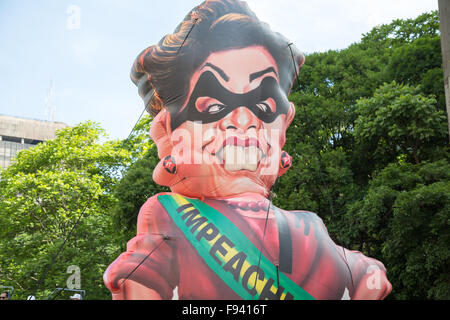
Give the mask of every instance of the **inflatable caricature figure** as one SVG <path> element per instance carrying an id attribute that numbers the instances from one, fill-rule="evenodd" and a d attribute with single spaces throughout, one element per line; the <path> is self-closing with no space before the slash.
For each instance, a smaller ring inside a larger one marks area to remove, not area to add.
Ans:
<path id="1" fill-rule="evenodd" d="M 295 114 L 295 106 L 287 99 L 305 57 L 286 39 L 258 20 L 245 3 L 238 0 L 209 0 L 192 10 L 172 34 L 165 36 L 159 43 L 144 50 L 137 58 L 130 75 L 153 118 L 150 135 L 157 147 L 161 161 L 154 170 L 153 177 L 156 183 L 170 187 L 172 192 L 153 195 L 140 209 L 137 224 L 137 235 L 127 243 L 127 249 L 106 270 L 103 280 L 115 299 L 172 299 L 176 287 L 180 299 L 383 299 L 391 290 L 383 264 L 358 252 L 348 250 L 336 245 L 330 238 L 322 221 L 315 213 L 304 211 L 285 211 L 272 205 L 268 197 L 275 182 L 291 165 L 292 158 L 282 150 L 285 141 L 285 133 Z"/>

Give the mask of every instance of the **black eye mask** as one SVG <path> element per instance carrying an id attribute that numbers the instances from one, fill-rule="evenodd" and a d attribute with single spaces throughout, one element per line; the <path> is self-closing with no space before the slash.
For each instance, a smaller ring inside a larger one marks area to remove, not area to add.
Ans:
<path id="1" fill-rule="evenodd" d="M 243 106 L 249 109 L 257 118 L 266 123 L 271 123 L 281 114 L 287 114 L 289 107 L 289 102 L 286 96 L 281 89 L 275 78 L 271 77 L 267 77 L 263 79 L 259 87 L 245 94 L 237 94 L 230 91 L 223 87 L 212 73 L 208 71 L 201 75 L 195 87 L 185 108 L 180 113 L 171 112 L 171 127 L 173 131 L 179 126 L 186 121 L 200 121 L 203 123 L 209 123 L 217 121 L 221 119 L 234 110 Z M 219 101 L 221 105 L 216 105 L 215 110 L 206 110 L 202 112 L 197 109 L 195 104 L 199 97 L 209 97 Z M 276 107 L 275 113 L 269 107 L 263 108 L 259 107 L 267 98 L 271 98 L 275 101 Z"/>

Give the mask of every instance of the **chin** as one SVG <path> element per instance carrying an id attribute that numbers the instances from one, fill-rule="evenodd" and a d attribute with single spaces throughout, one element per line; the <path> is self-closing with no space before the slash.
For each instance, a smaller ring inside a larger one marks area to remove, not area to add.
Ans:
<path id="1" fill-rule="evenodd" d="M 202 198 L 200 197 L 213 198 L 230 197 L 246 193 L 258 193 L 265 197 L 269 195 L 269 190 L 275 181 L 277 175 L 265 176 L 260 175 L 261 167 L 254 171 L 245 170 L 229 171 L 224 169 L 223 165 L 216 165 L 202 166 L 201 171 L 195 172 L 192 167 L 185 175 L 180 176 L 183 180 L 179 183 L 171 188 L 172 192 L 178 193 L 193 198 Z"/>

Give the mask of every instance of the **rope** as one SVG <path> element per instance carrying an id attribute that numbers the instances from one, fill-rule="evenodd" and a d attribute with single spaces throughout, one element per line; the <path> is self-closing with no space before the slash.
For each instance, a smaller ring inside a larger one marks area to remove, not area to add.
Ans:
<path id="1" fill-rule="evenodd" d="M 163 234 L 163 238 L 161 242 L 145 256 L 142 260 L 125 278 L 121 283 L 119 286 L 122 286 L 137 269 L 155 252 L 160 246 L 163 242 L 168 240 L 171 238 L 168 236 Z M 192 26 L 177 51 L 177 55 L 179 53 L 185 42 L 189 36 L 195 26 L 198 19 L 199 18 L 196 18 Z M 188 177 L 183 177 L 178 181 L 170 186 L 171 187 L 185 180 Z"/>
<path id="2" fill-rule="evenodd" d="M 168 240 L 171 238 L 168 236 L 164 235 L 162 239 L 155 248 L 152 249 L 144 258 L 124 279 L 119 285 L 120 288 L 129 278 L 151 255 L 154 252 L 158 249 L 163 242 Z"/>
<path id="3" fill-rule="evenodd" d="M 185 42 L 195 26 L 197 21 L 200 18 L 196 18 L 193 23 L 192 26 L 187 34 L 179 48 L 178 48 L 177 53 L 177 55 L 183 46 Z"/>
<path id="4" fill-rule="evenodd" d="M 322 166 L 320 153 L 316 150 L 315 150 L 317 154 L 317 158 L 319 162 L 319 175 L 326 192 L 326 197 L 329 203 L 330 209 L 332 216 L 334 216 L 334 209 L 331 197 L 330 197 L 327 184 L 323 177 L 322 172 Z M 297 79 L 297 83 L 300 90 L 300 86 L 298 73 L 293 52 L 291 46 L 294 43 L 289 43 L 287 46 L 289 47 Z M 352 272 L 348 263 L 345 251 L 345 249 L 342 245 L 342 249 L 344 257 L 344 262 L 346 265 L 349 271 L 351 282 L 352 288 L 354 288 L 354 284 L 353 279 Z M 309 124 L 309 122 L 306 122 L 309 137 L 311 137 L 311 130 Z M 306 107 L 302 107 L 305 117 L 305 122 L 307 118 Z M 340 233 L 340 242 L 342 238 L 341 234 Z"/>
<path id="5" fill-rule="evenodd" d="M 260 264 L 262 255 L 262 250 L 264 246 L 264 242 L 267 226 L 268 218 L 271 206 L 272 206 L 272 194 L 271 192 L 278 180 L 278 178 L 272 186 L 269 192 L 269 198 L 268 196 L 269 202 L 269 203 L 266 214 L 265 221 L 264 229 L 263 234 L 261 246 L 259 256 L 258 262 L 257 271 L 255 278 L 254 289 L 256 289 L 259 273 L 260 268 Z M 278 267 L 277 269 L 277 278 L 278 276 Z M 253 299 L 256 295 L 256 293 L 254 297 L 253 295 Z"/>
<path id="6" fill-rule="evenodd" d="M 35 296 L 37 291 L 38 291 L 51 268 L 54 264 L 62 251 L 67 241 L 70 237 L 77 226 L 81 219 L 84 215 L 88 206 L 89 206 L 96 193 L 101 189 L 99 185 L 97 189 L 94 193 L 89 199 L 81 214 L 80 215 L 67 236 L 50 263 L 39 280 L 35 290 L 33 294 Z M 144 113 L 146 109 L 145 107 L 144 109 L 136 122 L 128 136 L 122 143 L 125 143 L 131 136 Z M 193 24 L 188 33 L 184 39 L 177 52 L 178 54 L 187 39 L 195 26 L 198 18 L 196 18 Z M 132 272 L 128 275 L 126 279 L 148 258 L 160 245 L 162 241 L 155 249 L 150 252 Z M 176 183 L 178 183 L 185 179 L 182 179 Z M 166 236 L 163 239 L 164 242 L 166 240 Z M 154 95 L 155 91 L 151 94 Z"/>
<path id="7" fill-rule="evenodd" d="M 74 231 L 81 219 L 84 215 L 88 206 L 92 200 L 94 196 L 98 191 L 100 189 L 100 185 L 89 199 L 87 204 L 80 215 L 67 236 L 64 240 L 62 244 L 59 248 L 56 254 L 53 258 L 51 262 L 47 267 L 45 271 L 39 280 L 36 288 L 33 293 L 34 297 L 36 294 L 43 282 L 48 273 L 62 251 L 67 241 L 70 237 L 73 231 Z"/>
<path id="8" fill-rule="evenodd" d="M 59 248 L 57 252 L 52 259 L 51 263 L 47 267 L 39 280 L 37 285 L 33 293 L 33 296 L 36 296 L 36 294 L 40 288 L 48 273 L 56 262 L 57 259 L 61 253 L 67 241 L 71 236 L 73 232 L 78 225 L 81 220 L 81 218 L 85 215 L 87 207 L 91 204 L 91 202 L 96 194 L 100 190 L 101 186 L 99 185 L 89 199 L 82 212 L 79 216 L 75 223 Z M 136 127 L 145 111 L 145 107 L 132 129 L 127 138 L 122 143 L 128 140 Z"/>

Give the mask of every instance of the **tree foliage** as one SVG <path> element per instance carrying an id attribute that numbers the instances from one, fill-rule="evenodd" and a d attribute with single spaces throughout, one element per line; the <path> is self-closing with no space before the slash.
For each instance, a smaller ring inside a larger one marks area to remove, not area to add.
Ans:
<path id="1" fill-rule="evenodd" d="M 449 232 L 450 165 L 438 15 L 436 11 L 422 14 L 415 19 L 398 20 L 374 28 L 362 37 L 361 41 L 341 50 L 309 54 L 289 99 L 296 105 L 296 115 L 288 131 L 285 149 L 293 158 L 293 167 L 281 177 L 274 189 L 276 205 L 289 210 L 303 209 L 317 212 L 324 221 L 331 236 L 337 243 L 362 252 L 383 262 L 394 289 L 389 299 L 450 299 Z M 153 169 L 159 161 L 156 148 L 147 135 L 152 119 L 147 115 L 140 120 L 128 139 L 100 144 L 98 140 L 101 130 L 95 124 L 87 123 L 61 131 L 56 139 L 19 153 L 14 164 L 0 174 L 0 283 L 15 286 L 21 299 L 32 291 L 81 214 L 85 214 L 41 287 L 40 296 L 46 296 L 55 286 L 64 286 L 69 264 L 81 267 L 82 284 L 91 299 L 110 299 L 100 276 L 134 234 L 139 209 L 150 196 L 167 189 L 155 184 L 152 178 Z"/>
<path id="2" fill-rule="evenodd" d="M 19 153 L 15 159 L 14 163 L 1 173 L 0 188 L 0 268 L 0 280 L 3 285 L 12 285 L 16 288 L 17 298 L 24 298 L 37 290 L 37 297 L 41 299 L 46 297 L 57 287 L 66 287 L 67 269 L 71 264 L 80 267 L 82 288 L 87 290 L 89 299 L 107 298 L 107 293 L 102 282 L 102 272 L 118 249 L 114 236 L 110 215 L 110 209 L 115 200 L 111 193 L 119 177 L 117 169 L 125 164 L 129 155 L 115 142 L 100 144 L 98 140 L 103 132 L 95 123 L 87 122 L 71 128 L 66 128 L 58 132 L 56 138 Z M 51 261 L 63 244 L 63 250 L 52 266 Z"/>
<path id="3" fill-rule="evenodd" d="M 323 219 L 333 239 L 338 243 L 362 252 L 385 263 L 393 289 L 390 299 L 450 299 L 448 253 L 449 222 L 448 199 L 449 195 L 448 160 L 448 134 L 445 110 L 442 61 L 440 45 L 438 12 L 424 13 L 415 19 L 395 20 L 390 24 L 378 26 L 362 37 L 361 41 L 343 50 L 309 54 L 290 99 L 296 106 L 296 116 L 287 133 L 286 151 L 293 156 L 293 166 L 280 180 L 275 189 L 275 204 L 287 209 L 304 209 L 317 212 Z"/>
<path id="4" fill-rule="evenodd" d="M 421 92 L 422 88 L 398 85 L 395 81 L 384 85 L 377 89 L 371 98 L 360 98 L 357 103 L 357 112 L 359 116 L 355 124 L 355 135 L 358 146 L 363 154 L 370 154 L 377 167 L 382 167 L 395 160 L 399 155 L 404 155 L 407 161 L 419 164 L 422 158 L 432 158 L 436 150 L 436 143 L 443 145 L 447 138 L 446 116 L 444 112 L 437 109 L 435 97 L 424 96 Z"/>
<path id="5" fill-rule="evenodd" d="M 124 173 L 123 177 L 114 192 L 114 196 L 118 200 L 112 210 L 114 228 L 123 240 L 123 244 L 136 235 L 137 215 L 141 207 L 148 198 L 160 192 L 166 192 L 170 191 L 167 187 L 163 187 L 158 185 L 154 182 L 152 177 L 154 169 L 159 161 L 155 145 L 149 148 L 143 157 L 132 164 Z"/>
<path id="6" fill-rule="evenodd" d="M 364 199 L 353 203 L 349 210 L 347 218 L 349 227 L 356 225 L 360 236 L 364 237 L 364 249 L 373 254 L 377 255 L 385 264 L 389 272 L 394 288 L 396 298 L 405 299 L 447 299 L 450 295 L 449 277 L 450 265 L 450 166 L 447 160 L 443 159 L 438 161 L 424 164 L 392 163 L 385 167 L 371 182 Z"/>

